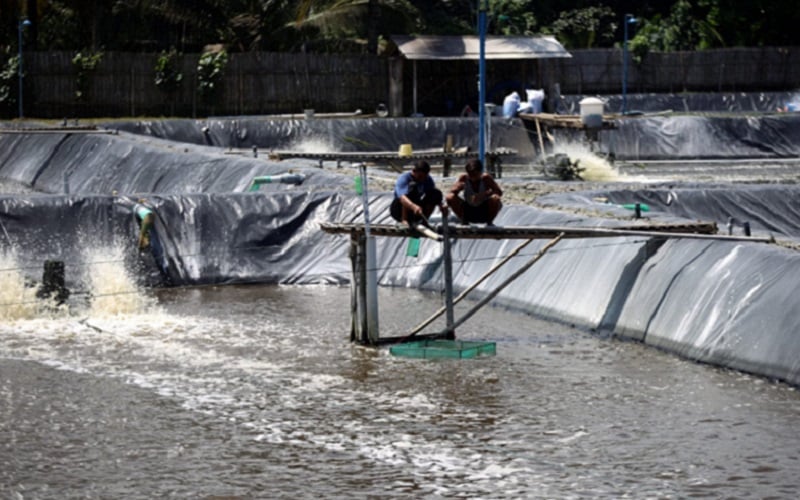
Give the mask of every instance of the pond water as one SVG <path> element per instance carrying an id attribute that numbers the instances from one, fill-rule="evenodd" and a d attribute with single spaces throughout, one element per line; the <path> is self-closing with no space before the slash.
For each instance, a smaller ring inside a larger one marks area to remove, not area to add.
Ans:
<path id="1" fill-rule="evenodd" d="M 497 356 L 463 361 L 394 358 L 386 351 L 349 344 L 349 288 L 326 286 L 231 286 L 135 291 L 125 310 L 98 302 L 82 311 L 5 319 L 0 326 L 0 495 L 4 498 L 324 498 L 381 497 L 580 498 L 793 497 L 800 487 L 800 438 L 795 430 L 800 413 L 800 398 L 793 387 L 684 360 L 637 343 L 625 342 L 495 308 L 485 308 L 459 330 L 459 338 L 497 341 Z M 381 329 L 385 335 L 403 334 L 439 307 L 439 294 L 397 289 L 380 289 Z"/>

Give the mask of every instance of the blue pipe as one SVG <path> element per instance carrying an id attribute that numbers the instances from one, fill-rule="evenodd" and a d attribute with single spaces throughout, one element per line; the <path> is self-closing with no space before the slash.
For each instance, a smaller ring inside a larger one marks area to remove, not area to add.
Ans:
<path id="1" fill-rule="evenodd" d="M 18 75 L 19 79 L 18 102 L 19 119 L 23 118 L 23 114 L 24 110 L 23 105 L 23 94 L 24 90 L 23 87 L 24 83 L 23 64 L 23 32 L 24 28 L 31 25 L 31 23 L 27 18 L 19 21 L 18 30 Z"/>
<path id="2" fill-rule="evenodd" d="M 305 179 L 305 175 L 297 173 L 282 173 L 284 174 L 273 175 L 269 175 L 254 177 L 250 185 L 248 190 L 252 192 L 254 191 L 258 191 L 262 184 L 278 183 L 291 184 L 301 184 Z"/>
<path id="3" fill-rule="evenodd" d="M 478 19 L 479 23 L 479 45 L 480 49 L 479 60 L 479 157 L 481 164 L 485 164 L 486 141 L 485 134 L 486 116 L 485 111 L 486 89 L 486 73 L 485 48 L 487 25 L 486 0 L 479 0 L 479 15 Z"/>

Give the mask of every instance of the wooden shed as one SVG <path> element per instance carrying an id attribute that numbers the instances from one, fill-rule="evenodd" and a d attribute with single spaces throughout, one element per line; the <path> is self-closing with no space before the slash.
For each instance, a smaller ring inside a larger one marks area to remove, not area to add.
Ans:
<path id="1" fill-rule="evenodd" d="M 440 36 L 426 35 L 422 36 L 394 35 L 390 38 L 396 44 L 401 57 L 390 68 L 390 110 L 393 116 L 401 116 L 403 108 L 403 60 L 412 60 L 413 82 L 412 114 L 417 114 L 417 61 L 458 61 L 471 60 L 478 61 L 480 57 L 480 37 L 476 35 L 464 36 Z M 532 59 L 541 61 L 547 59 L 573 57 L 554 37 L 548 36 L 527 37 L 523 36 L 487 36 L 485 42 L 485 60 L 497 60 Z"/>

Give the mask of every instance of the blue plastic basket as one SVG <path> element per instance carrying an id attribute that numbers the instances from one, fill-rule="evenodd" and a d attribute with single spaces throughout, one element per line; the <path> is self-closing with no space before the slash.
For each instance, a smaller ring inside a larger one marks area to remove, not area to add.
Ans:
<path id="1" fill-rule="evenodd" d="M 423 340 L 395 345 L 390 348 L 390 353 L 395 356 L 414 358 L 443 358 L 460 359 L 473 358 L 481 356 L 494 356 L 496 353 L 496 343 L 492 342 L 445 340 Z"/>

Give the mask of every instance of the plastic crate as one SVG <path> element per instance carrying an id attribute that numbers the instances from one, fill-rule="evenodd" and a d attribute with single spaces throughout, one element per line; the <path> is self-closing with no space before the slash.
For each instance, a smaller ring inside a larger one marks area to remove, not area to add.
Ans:
<path id="1" fill-rule="evenodd" d="M 443 358 L 460 359 L 473 358 L 481 356 L 494 356 L 496 353 L 496 343 L 492 342 L 445 340 L 423 340 L 395 345 L 390 348 L 390 353 L 395 356 L 414 358 Z"/>

